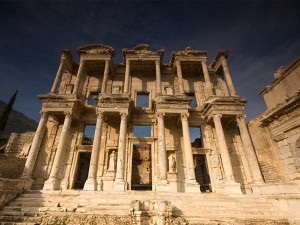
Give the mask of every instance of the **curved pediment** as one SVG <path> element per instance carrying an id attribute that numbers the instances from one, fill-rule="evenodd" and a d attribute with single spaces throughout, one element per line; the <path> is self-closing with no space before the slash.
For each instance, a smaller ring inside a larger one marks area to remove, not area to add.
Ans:
<path id="1" fill-rule="evenodd" d="M 191 58 L 200 57 L 206 57 L 207 53 L 208 52 L 204 51 L 195 50 L 190 47 L 186 47 L 184 50 L 178 51 L 173 51 L 171 54 L 171 58 L 170 65 L 173 64 L 176 58 L 185 57 L 185 58 L 188 57 L 193 57 Z"/>
<path id="2" fill-rule="evenodd" d="M 148 44 L 142 44 L 144 43 L 140 44 L 139 44 L 135 47 L 130 49 L 126 48 L 125 48 L 122 50 L 124 59 L 125 61 L 126 56 L 129 55 L 137 56 L 141 57 L 154 56 L 159 56 L 159 57 L 161 60 L 164 54 L 164 50 L 163 49 L 156 51 L 151 51 Z"/>
<path id="3" fill-rule="evenodd" d="M 83 55 L 107 55 L 107 54 L 112 56 L 113 57 L 115 56 L 115 52 L 113 48 L 110 46 L 102 44 L 90 44 L 88 45 L 80 46 L 77 50 L 77 51 L 80 56 Z"/>

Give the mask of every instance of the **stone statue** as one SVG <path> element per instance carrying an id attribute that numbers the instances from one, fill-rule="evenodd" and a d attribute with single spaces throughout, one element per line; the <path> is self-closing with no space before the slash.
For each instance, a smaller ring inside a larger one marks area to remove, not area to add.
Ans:
<path id="1" fill-rule="evenodd" d="M 116 158 L 116 154 L 115 151 L 112 151 L 111 155 L 110 153 L 109 161 L 109 165 L 108 170 L 111 171 L 115 171 Z"/>
<path id="2" fill-rule="evenodd" d="M 175 159 L 171 154 L 168 159 L 169 161 L 169 172 L 173 173 L 176 172 L 176 163 Z"/>

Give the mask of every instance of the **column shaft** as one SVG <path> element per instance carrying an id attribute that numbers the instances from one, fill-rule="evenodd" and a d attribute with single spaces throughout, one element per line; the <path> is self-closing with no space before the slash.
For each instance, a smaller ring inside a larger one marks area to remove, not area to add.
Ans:
<path id="1" fill-rule="evenodd" d="M 130 60 L 126 59 L 126 66 L 125 73 L 124 88 L 124 93 L 128 93 L 129 91 L 129 84 L 130 68 Z"/>
<path id="2" fill-rule="evenodd" d="M 70 128 L 72 119 L 71 118 L 71 113 L 67 113 L 69 114 L 66 114 L 62 130 L 60 136 L 59 142 L 55 155 L 50 174 L 49 179 L 45 182 L 44 189 L 53 190 L 59 189 L 59 173 L 62 167 L 62 163 L 64 156 L 63 154 L 65 149 L 65 145 Z"/>
<path id="3" fill-rule="evenodd" d="M 156 70 L 156 94 L 160 94 L 162 93 L 161 86 L 161 73 L 160 64 L 160 60 L 156 60 L 155 62 Z"/>
<path id="4" fill-rule="evenodd" d="M 252 174 L 252 178 L 254 182 L 264 182 L 259 166 L 258 162 L 253 145 L 252 144 L 251 140 L 246 124 L 244 120 L 244 117 L 237 117 L 237 121 L 239 128 L 243 145 L 246 152 L 248 162 L 249 162 L 251 174 Z"/>
<path id="5" fill-rule="evenodd" d="M 63 73 L 63 69 L 64 71 L 66 57 L 63 54 L 61 57 L 60 65 L 57 72 L 55 79 L 53 83 L 53 85 L 51 89 L 51 93 L 56 93 L 59 86 L 59 81 L 60 83 Z"/>
<path id="6" fill-rule="evenodd" d="M 105 60 L 105 66 L 103 78 L 102 82 L 101 93 L 105 93 L 106 91 L 106 87 L 108 78 L 109 70 L 110 60 Z"/>
<path id="7" fill-rule="evenodd" d="M 178 59 L 176 62 L 177 74 L 178 80 L 179 90 L 180 94 L 184 94 L 183 78 L 182 74 L 181 63 Z"/>
<path id="8" fill-rule="evenodd" d="M 21 177 L 24 178 L 30 178 L 33 171 L 38 154 L 41 144 L 45 131 L 49 115 L 45 113 L 41 113 L 41 117 L 39 122 L 37 130 L 36 130 L 32 144 L 27 158 L 23 172 Z"/>
<path id="9" fill-rule="evenodd" d="M 164 124 L 164 113 L 158 113 L 157 116 L 158 134 L 158 155 L 159 167 L 159 171 L 160 179 L 163 180 L 167 180 L 167 158 L 165 141 Z"/>
<path id="10" fill-rule="evenodd" d="M 236 92 L 232 81 L 231 76 L 229 72 L 228 66 L 227 65 L 226 60 L 224 57 L 222 60 L 221 58 L 221 63 L 223 68 L 224 74 L 229 91 L 231 96 L 236 96 Z"/>
<path id="11" fill-rule="evenodd" d="M 91 158 L 89 167 L 88 178 L 84 186 L 84 190 L 97 190 L 97 169 L 99 153 L 101 145 L 102 130 L 103 122 L 103 112 L 98 112 L 96 125 L 92 149 Z"/>
<path id="12" fill-rule="evenodd" d="M 205 83 L 205 85 L 207 96 L 208 97 L 212 95 L 213 95 L 211 84 L 209 73 L 207 68 L 206 61 L 202 61 L 201 63 L 203 71 Z"/>
<path id="13" fill-rule="evenodd" d="M 76 94 L 77 95 L 79 90 L 79 86 L 81 85 L 82 76 L 84 65 L 84 60 L 80 60 L 80 63 L 77 74 L 76 81 L 75 86 L 74 84 L 73 94 Z"/>
<path id="14" fill-rule="evenodd" d="M 193 156 L 191 144 L 190 135 L 189 131 L 188 118 L 189 114 L 187 113 L 182 113 L 181 116 L 182 127 L 183 137 L 183 143 L 184 147 L 183 152 L 185 160 L 185 164 L 187 169 L 187 175 L 189 180 L 193 182 L 197 182 L 195 180 L 195 173 L 193 160 Z"/>
<path id="15" fill-rule="evenodd" d="M 225 137 L 221 122 L 221 114 L 215 114 L 217 115 L 213 115 L 213 119 L 215 126 L 217 136 L 218 144 L 222 159 L 224 169 L 225 173 L 226 181 L 235 181 L 234 175 L 231 162 Z"/>
<path id="16" fill-rule="evenodd" d="M 116 176 L 116 181 L 119 181 L 124 182 L 125 161 L 126 140 L 127 121 L 127 114 L 125 113 L 121 113 L 120 131 L 119 135 L 118 148 L 117 169 Z"/>

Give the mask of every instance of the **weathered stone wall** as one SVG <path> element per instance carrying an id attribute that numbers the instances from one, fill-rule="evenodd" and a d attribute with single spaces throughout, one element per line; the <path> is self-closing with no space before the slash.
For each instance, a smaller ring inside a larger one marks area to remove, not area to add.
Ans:
<path id="1" fill-rule="evenodd" d="M 9 138 L 5 151 L 5 155 L 9 157 L 18 157 L 23 158 L 27 156 L 34 136 L 35 132 L 27 132 L 25 133 L 12 133 Z"/>
<path id="2" fill-rule="evenodd" d="M 26 159 L 25 158 L 9 157 L 0 154 L 0 177 L 3 178 L 10 178 L 12 179 L 20 177 L 23 171 Z"/>

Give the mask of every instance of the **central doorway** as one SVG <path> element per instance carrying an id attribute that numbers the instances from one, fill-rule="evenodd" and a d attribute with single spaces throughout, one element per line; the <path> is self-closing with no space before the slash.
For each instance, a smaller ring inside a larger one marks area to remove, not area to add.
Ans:
<path id="1" fill-rule="evenodd" d="M 198 154 L 193 156 L 194 160 L 195 170 L 196 181 L 200 184 L 200 191 L 203 192 L 211 192 L 210 183 L 210 179 L 207 167 L 206 156 L 207 155 L 202 154 Z"/>
<path id="2" fill-rule="evenodd" d="M 134 190 L 152 190 L 152 175 L 151 154 L 151 144 L 144 143 L 140 143 L 138 144 L 133 144 L 132 168 L 131 189 Z"/>
<path id="3" fill-rule="evenodd" d="M 74 189 L 83 189 L 83 188 L 88 176 L 89 167 L 91 155 L 91 152 L 80 152 L 78 157 L 77 170 L 75 178 Z"/>

